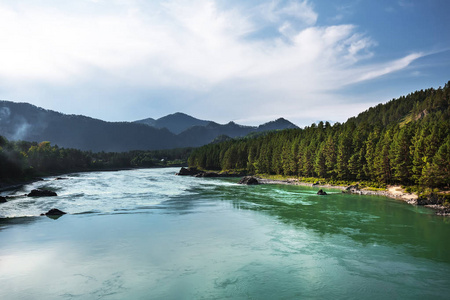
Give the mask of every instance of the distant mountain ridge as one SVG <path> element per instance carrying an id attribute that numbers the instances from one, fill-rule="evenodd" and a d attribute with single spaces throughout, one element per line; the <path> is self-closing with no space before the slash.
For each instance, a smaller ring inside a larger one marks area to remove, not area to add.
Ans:
<path id="1" fill-rule="evenodd" d="M 223 125 L 210 121 L 200 120 L 183 113 L 176 113 L 157 119 L 149 118 L 133 122 L 108 122 L 80 115 L 68 115 L 38 107 L 27 103 L 18 103 L 0 100 L 0 134 L 9 140 L 48 141 L 61 147 L 72 148 L 97 152 L 101 151 L 120 152 L 135 150 L 152 150 L 202 146 L 211 142 L 218 136 L 225 135 L 233 138 L 243 136 L 253 132 L 260 132 L 266 130 L 280 130 L 288 128 L 297 128 L 297 126 L 286 120 L 280 119 L 256 127 L 239 125 L 233 122 Z"/>
<path id="2" fill-rule="evenodd" d="M 231 138 L 246 136 L 250 133 L 277 130 L 298 128 L 296 125 L 283 118 L 268 122 L 258 126 L 250 126 L 240 125 L 232 121 L 226 124 L 221 124 L 211 121 L 201 120 L 180 112 L 155 120 L 151 118 L 135 121 L 137 123 L 144 124 L 156 128 L 166 128 L 173 133 L 177 134 L 183 144 L 188 144 L 195 147 L 201 146 L 213 141 L 219 136 L 227 136 Z"/>
<path id="3" fill-rule="evenodd" d="M 6 101 L 0 101 L 0 134 L 10 140 L 43 141 L 48 141 L 61 147 L 95 151 L 121 152 L 132 150 L 163 149 L 181 146 L 177 137 L 166 129 L 158 129 L 141 124 L 136 124 L 128 122 L 108 122 L 80 115 L 67 115 L 50 110 L 43 109 L 27 103 L 17 103 Z"/>
<path id="4" fill-rule="evenodd" d="M 201 120 L 180 112 L 172 114 L 162 117 L 158 119 L 149 118 L 141 120 L 135 121 L 133 123 L 138 123 L 145 124 L 157 128 L 166 128 L 174 134 L 178 134 L 193 126 L 204 126 L 208 125 L 211 121 Z"/>

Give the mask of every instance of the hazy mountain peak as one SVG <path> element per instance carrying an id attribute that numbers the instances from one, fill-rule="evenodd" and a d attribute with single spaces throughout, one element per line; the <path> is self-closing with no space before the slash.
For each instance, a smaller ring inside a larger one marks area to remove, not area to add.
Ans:
<path id="1" fill-rule="evenodd" d="M 181 112 L 175 112 L 177 113 L 170 114 L 155 120 L 155 119 L 150 118 L 142 120 L 134 121 L 137 123 L 141 123 L 157 128 L 166 128 L 173 133 L 178 134 L 194 126 L 206 126 L 211 121 L 201 120 Z"/>
<path id="2" fill-rule="evenodd" d="M 156 120 L 152 118 L 148 118 L 144 119 L 135 121 L 135 123 L 139 123 L 154 127 L 155 122 Z"/>
<path id="3" fill-rule="evenodd" d="M 276 120 L 265 123 L 259 126 L 258 127 L 258 131 L 276 130 L 279 129 L 290 129 L 297 128 L 299 127 L 289 121 L 281 117 L 277 119 Z"/>

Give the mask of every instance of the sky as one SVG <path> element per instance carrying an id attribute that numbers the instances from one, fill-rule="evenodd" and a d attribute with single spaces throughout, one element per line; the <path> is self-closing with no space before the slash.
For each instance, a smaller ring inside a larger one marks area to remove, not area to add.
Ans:
<path id="1" fill-rule="evenodd" d="M 72 1 L 50 0 L 0 0 L 0 99 L 27 103 L 68 114 L 80 114 L 108 121 L 132 121 L 150 117 L 157 118 L 176 112 L 183 112 L 198 118 L 224 123 L 231 121 L 247 125 L 256 125 L 283 117 L 302 127 L 318 121 L 342 122 L 375 105 L 421 89 L 443 86 L 450 80 L 450 1 L 444 0 L 249 0 L 245 1 L 231 0 L 82 0 Z"/>

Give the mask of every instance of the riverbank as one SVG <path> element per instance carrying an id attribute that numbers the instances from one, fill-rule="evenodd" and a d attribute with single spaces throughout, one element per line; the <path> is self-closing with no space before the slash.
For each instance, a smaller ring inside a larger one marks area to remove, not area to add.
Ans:
<path id="1" fill-rule="evenodd" d="M 366 195 L 383 196 L 403 201 L 411 205 L 417 205 L 427 207 L 435 210 L 437 215 L 446 216 L 450 216 L 450 206 L 448 206 L 450 191 L 443 192 L 439 194 L 431 193 L 419 196 L 415 193 L 406 192 L 406 191 L 403 187 L 396 185 L 387 186 L 386 188 L 377 188 L 361 186 L 357 183 L 352 185 L 344 185 L 322 184 L 318 180 L 314 183 L 308 182 L 304 182 L 296 178 L 274 178 L 269 175 L 265 176 L 260 174 L 255 176 L 245 176 L 245 174 L 237 173 L 206 171 L 191 167 L 187 168 L 182 167 L 176 175 L 200 177 L 252 177 L 257 180 L 259 184 L 278 184 L 295 185 L 317 187 L 324 189 L 328 188 L 339 189 L 344 193 L 348 193 L 362 195 Z M 307 178 L 311 180 L 312 178 Z"/>
<path id="2" fill-rule="evenodd" d="M 429 204 L 425 204 L 427 201 L 420 200 L 418 195 L 414 193 L 409 193 L 405 191 L 405 189 L 400 186 L 392 185 L 383 190 L 376 190 L 369 188 L 360 188 L 356 185 L 347 186 L 326 184 L 302 182 L 295 178 L 281 179 L 272 179 L 260 177 L 257 177 L 260 184 L 279 184 L 294 185 L 316 187 L 324 189 L 328 188 L 339 189 L 344 193 L 348 193 L 362 195 L 366 195 L 383 196 L 403 201 L 411 205 L 419 205 L 430 208 L 435 210 L 437 215 L 446 216 L 450 216 L 450 208 L 440 204 L 433 203 L 431 200 Z"/>

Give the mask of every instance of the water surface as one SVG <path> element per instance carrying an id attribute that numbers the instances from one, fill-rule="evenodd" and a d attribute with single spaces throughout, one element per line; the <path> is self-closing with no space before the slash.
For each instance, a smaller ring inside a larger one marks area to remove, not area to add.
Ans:
<path id="1" fill-rule="evenodd" d="M 15 194 L 21 195 L 39 186 L 57 191 L 59 197 L 35 198 L 20 197 L 0 206 L 0 299 L 343 299 L 448 299 L 450 291 L 450 223 L 448 219 L 433 215 L 433 211 L 384 197 L 345 195 L 333 190 L 326 196 L 316 196 L 317 188 L 279 185 L 244 186 L 236 185 L 237 179 L 199 178 L 173 176 L 177 169 L 148 169 L 126 171 L 71 174 L 64 180 L 48 180 L 24 187 Z M 70 213 L 56 220 L 38 215 L 54 207 Z"/>

